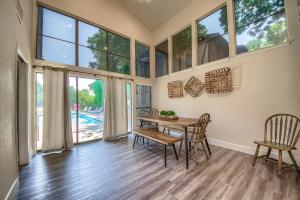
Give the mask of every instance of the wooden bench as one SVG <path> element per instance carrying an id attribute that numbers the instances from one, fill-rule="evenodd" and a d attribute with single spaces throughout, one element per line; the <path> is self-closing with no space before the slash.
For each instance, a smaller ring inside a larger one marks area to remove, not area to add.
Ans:
<path id="1" fill-rule="evenodd" d="M 175 143 L 182 140 L 182 138 L 171 136 L 155 130 L 149 129 L 138 128 L 138 129 L 133 130 L 133 132 L 135 135 L 134 139 L 133 148 L 134 150 L 135 143 L 138 141 L 139 137 L 142 137 L 156 142 L 164 145 L 164 162 L 165 168 L 167 165 L 167 147 L 168 145 L 172 145 L 177 161 L 178 159 L 178 158 L 176 150 Z"/>

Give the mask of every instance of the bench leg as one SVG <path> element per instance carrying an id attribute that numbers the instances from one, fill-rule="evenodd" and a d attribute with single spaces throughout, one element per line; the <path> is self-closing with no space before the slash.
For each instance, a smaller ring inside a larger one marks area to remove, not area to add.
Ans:
<path id="1" fill-rule="evenodd" d="M 164 164 L 166 168 L 167 166 L 167 145 L 164 145 Z"/>
<path id="2" fill-rule="evenodd" d="M 178 162 L 178 158 L 176 150 L 175 144 L 171 145 L 173 146 L 173 149 L 177 160 Z"/>
<path id="3" fill-rule="evenodd" d="M 135 134 L 133 146 L 133 150 L 134 149 L 137 138 L 137 135 Z"/>

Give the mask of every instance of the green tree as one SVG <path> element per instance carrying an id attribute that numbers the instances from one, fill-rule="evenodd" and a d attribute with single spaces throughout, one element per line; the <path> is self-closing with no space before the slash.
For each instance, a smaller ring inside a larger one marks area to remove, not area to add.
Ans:
<path id="1" fill-rule="evenodd" d="M 100 30 L 95 34 L 88 38 L 88 45 L 91 50 L 96 61 L 89 63 L 90 67 L 94 69 L 108 70 L 110 71 L 127 74 L 130 74 L 130 43 L 128 39 L 122 37 L 110 32 L 102 31 L 104 30 Z"/>
<path id="2" fill-rule="evenodd" d="M 94 106 L 94 102 L 95 96 L 90 94 L 90 91 L 87 89 L 83 89 L 79 91 L 79 104 L 81 105 L 81 109 L 84 109 L 86 107 L 90 107 Z"/>
<path id="3" fill-rule="evenodd" d="M 246 44 L 246 48 L 249 50 L 247 51 L 251 51 L 262 48 L 263 46 L 264 45 L 262 40 L 258 39 L 253 39 L 255 40 L 251 40 Z"/>
<path id="4" fill-rule="evenodd" d="M 260 20 L 271 14 L 278 12 L 284 9 L 284 0 L 236 0 L 234 1 L 235 13 L 235 23 L 238 34 L 240 34 L 244 32 L 246 30 L 242 27 L 247 27 L 248 25 L 252 23 L 252 29 L 247 31 L 249 34 L 253 36 L 257 36 L 258 38 L 262 38 L 264 32 L 272 22 L 273 22 L 279 17 L 275 15 L 267 19 L 270 21 L 262 20 Z M 261 21 L 256 21 L 259 20 Z"/>
<path id="5" fill-rule="evenodd" d="M 272 45 L 281 43 L 287 41 L 286 28 L 286 26 L 285 21 L 278 21 L 274 23 L 266 28 L 265 32 L 263 37 L 259 39 L 254 39 L 249 41 L 246 45 L 247 49 L 250 51 L 251 51 L 262 48 L 267 47 Z"/>
<path id="6" fill-rule="evenodd" d="M 198 38 L 198 39 L 203 40 L 208 37 L 207 36 L 208 31 L 206 27 L 204 26 L 206 25 L 198 24 L 197 28 Z"/>
<path id="7" fill-rule="evenodd" d="M 77 99 L 76 94 L 76 89 L 72 86 L 70 86 L 69 89 L 69 96 L 71 104 L 76 104 L 77 100 L 75 99 Z"/>
<path id="8" fill-rule="evenodd" d="M 87 43 L 88 43 L 88 47 L 92 49 L 91 50 L 96 61 L 94 62 L 89 62 L 89 66 L 93 69 L 107 70 L 107 63 L 106 58 L 107 60 L 106 53 L 106 49 L 107 47 L 105 46 L 106 42 L 106 32 L 102 30 L 100 30 L 91 37 L 89 37 Z M 101 50 L 103 51 L 100 51 Z"/>
<path id="9" fill-rule="evenodd" d="M 267 32 L 266 35 L 266 39 L 268 44 L 277 44 L 283 42 L 287 40 L 286 31 L 286 26 L 285 21 L 279 21 L 273 24 L 269 27 Z"/>
<path id="10" fill-rule="evenodd" d="M 93 105 L 103 107 L 104 97 L 104 82 L 101 80 L 97 80 L 95 81 L 89 85 L 89 88 L 95 95 L 93 103 Z"/>
<path id="11" fill-rule="evenodd" d="M 175 36 L 173 38 L 173 51 L 174 55 L 178 54 L 180 58 L 188 51 L 191 51 L 192 39 L 191 31 L 191 27 L 188 27 L 188 28 L 184 30 Z M 181 67 L 182 66 L 181 59 L 179 59 L 179 67 Z"/>
<path id="12" fill-rule="evenodd" d="M 221 10 L 219 19 L 220 25 L 223 29 L 224 33 L 227 33 L 228 31 L 228 27 L 227 12 L 227 7 L 223 7 Z"/>
<path id="13" fill-rule="evenodd" d="M 39 107 L 43 106 L 43 85 L 37 81 L 36 84 L 36 93 L 37 107 Z"/>

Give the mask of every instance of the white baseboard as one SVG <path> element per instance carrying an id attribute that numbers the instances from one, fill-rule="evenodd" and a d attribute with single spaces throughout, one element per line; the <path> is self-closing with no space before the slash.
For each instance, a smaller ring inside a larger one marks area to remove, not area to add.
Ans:
<path id="1" fill-rule="evenodd" d="M 17 191 L 19 184 L 19 178 L 16 178 L 16 179 L 11 186 L 5 198 L 3 199 L 6 200 L 13 200 L 16 192 L 17 192 Z"/>
<path id="2" fill-rule="evenodd" d="M 246 145 L 241 145 L 224 141 L 212 138 L 208 138 L 208 140 L 209 144 L 233 150 L 248 154 L 253 155 L 255 154 L 255 150 L 257 150 L 253 147 L 245 146 Z M 283 154 L 283 161 L 287 163 L 292 163 L 292 162 L 288 154 Z M 270 157 L 277 158 L 278 158 L 278 152 L 276 152 L 272 151 Z M 259 155 L 266 154 L 267 149 L 261 148 L 260 153 L 261 154 Z M 295 157 L 297 163 L 300 163 L 300 158 L 299 156 Z"/>

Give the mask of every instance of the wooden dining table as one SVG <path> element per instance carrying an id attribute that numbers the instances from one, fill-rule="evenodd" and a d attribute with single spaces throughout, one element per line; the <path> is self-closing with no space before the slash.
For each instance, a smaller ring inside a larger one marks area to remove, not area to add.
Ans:
<path id="1" fill-rule="evenodd" d="M 140 126 L 142 127 L 144 122 L 151 122 L 156 124 L 156 128 L 158 132 L 158 126 L 160 125 L 164 126 L 165 125 L 171 125 L 181 127 L 184 129 L 184 134 L 185 150 L 186 168 L 187 170 L 189 167 L 189 161 L 188 142 L 188 127 L 192 127 L 196 124 L 198 119 L 192 118 L 179 117 L 179 118 L 175 120 L 160 118 L 161 117 L 154 115 L 156 116 L 138 117 L 137 118 L 139 121 L 140 119 Z"/>

